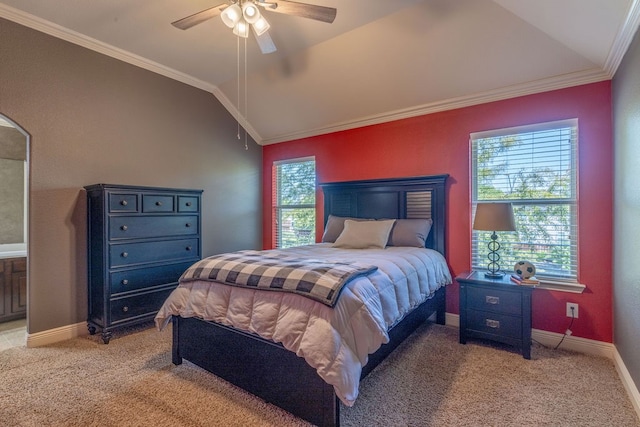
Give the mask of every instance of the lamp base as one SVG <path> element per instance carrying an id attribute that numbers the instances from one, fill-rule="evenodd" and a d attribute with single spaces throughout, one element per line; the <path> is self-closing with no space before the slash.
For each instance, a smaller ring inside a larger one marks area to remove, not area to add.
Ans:
<path id="1" fill-rule="evenodd" d="M 498 272 L 492 272 L 488 271 L 484 273 L 486 278 L 495 279 L 499 279 L 504 277 L 504 273 Z"/>

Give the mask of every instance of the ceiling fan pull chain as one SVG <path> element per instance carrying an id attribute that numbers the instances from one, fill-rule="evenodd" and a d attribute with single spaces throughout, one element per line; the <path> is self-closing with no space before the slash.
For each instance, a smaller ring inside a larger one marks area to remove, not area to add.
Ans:
<path id="1" fill-rule="evenodd" d="M 236 115 L 237 123 L 237 138 L 239 141 L 241 137 L 240 134 L 239 113 L 240 115 L 240 41 L 238 37 L 236 38 L 237 42 L 237 111 Z"/>
<path id="2" fill-rule="evenodd" d="M 246 124 L 248 121 L 248 96 L 247 73 L 247 40 L 245 37 L 244 42 L 244 65 L 245 69 L 244 71 L 245 101 L 244 99 L 245 107 L 245 127 L 244 131 L 245 135 L 245 150 L 248 151 L 247 135 Z"/>

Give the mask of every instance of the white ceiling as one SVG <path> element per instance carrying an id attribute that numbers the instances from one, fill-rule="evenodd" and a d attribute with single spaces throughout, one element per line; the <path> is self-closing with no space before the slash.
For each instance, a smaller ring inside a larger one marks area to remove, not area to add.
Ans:
<path id="1" fill-rule="evenodd" d="M 246 120 L 239 118 L 253 138 L 262 145 L 538 92 L 611 79 L 640 22 L 640 0 L 308 0 L 304 2 L 338 8 L 337 18 L 330 24 L 266 11 L 265 15 L 271 24 L 270 34 L 279 51 L 268 55 L 261 54 L 252 36 L 247 40 L 247 107 L 242 93 L 238 109 L 238 87 L 244 88 L 244 76 L 238 86 L 237 39 L 218 17 L 183 32 L 169 23 L 217 4 L 224 0 L 1 0 L 0 16 L 208 91 L 214 94 L 236 118 L 246 113 Z"/>

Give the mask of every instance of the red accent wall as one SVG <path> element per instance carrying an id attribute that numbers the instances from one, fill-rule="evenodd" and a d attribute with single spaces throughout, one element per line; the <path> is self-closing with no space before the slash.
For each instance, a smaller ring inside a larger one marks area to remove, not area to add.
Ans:
<path id="1" fill-rule="evenodd" d="M 579 303 L 579 317 L 572 326 L 572 335 L 612 343 L 612 225 L 613 151 L 611 81 L 601 82 L 458 109 L 266 146 L 263 150 L 264 197 L 263 244 L 265 249 L 272 248 L 272 172 L 273 161 L 315 155 L 318 182 L 400 177 L 448 173 L 447 259 L 453 276 L 470 269 L 471 214 L 470 209 L 470 154 L 469 134 L 475 132 L 578 117 L 579 145 L 578 149 L 579 163 L 579 281 L 587 286 L 585 293 L 577 294 L 536 289 L 533 296 L 533 328 L 560 333 L 566 330 L 569 320 L 565 314 L 566 301 Z M 458 286 L 454 283 L 447 291 L 447 312 L 459 313 Z M 323 218 L 322 195 L 319 190 L 317 218 Z M 322 234 L 323 224 L 319 221 L 317 232 L 318 240 Z"/>

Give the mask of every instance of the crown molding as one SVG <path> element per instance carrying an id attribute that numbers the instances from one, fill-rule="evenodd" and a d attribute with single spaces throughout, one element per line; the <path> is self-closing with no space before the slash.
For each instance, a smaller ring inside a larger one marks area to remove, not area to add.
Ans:
<path id="1" fill-rule="evenodd" d="M 261 141 L 260 137 L 256 130 L 252 127 L 228 98 L 216 86 L 153 61 L 107 44 L 59 25 L 0 3 L 0 17 L 7 19 L 30 28 L 108 56 L 186 84 L 193 87 L 212 93 L 233 116 L 255 141 Z"/>
<path id="2" fill-rule="evenodd" d="M 278 135 L 270 138 L 263 138 L 219 88 L 211 84 L 137 55 L 115 47 L 0 3 L 0 17 L 4 18 L 25 26 L 147 70 L 200 89 L 212 93 L 254 140 L 258 145 L 267 145 L 310 137 L 398 120 L 522 96 L 607 80 L 611 79 L 620 63 L 640 23 L 640 0 L 633 0 L 629 13 L 614 43 L 606 62 L 604 69 L 592 69 L 492 90 L 468 96 L 453 98 L 408 108 L 359 118 L 309 130 Z"/>
<path id="3" fill-rule="evenodd" d="M 234 118 L 238 123 L 253 139 L 258 145 L 263 145 L 261 137 L 255 129 L 239 111 L 233 102 L 217 87 L 210 91 L 224 107 L 231 113 Z M 239 134 L 239 139 L 241 137 Z"/>
<path id="4" fill-rule="evenodd" d="M 604 65 L 604 69 L 609 77 L 613 78 L 629 46 L 633 40 L 635 34 L 640 24 L 640 0 L 633 0 L 628 12 L 625 20 L 615 39 Z"/>
<path id="5" fill-rule="evenodd" d="M 505 87 L 468 96 L 453 98 L 408 108 L 360 118 L 302 132 L 296 132 L 262 140 L 262 145 L 266 145 L 310 137 L 398 120 L 487 103 L 575 86 L 609 80 L 609 75 L 601 69 L 592 69 Z"/>
<path id="6" fill-rule="evenodd" d="M 142 57 L 63 27 L 59 25 L 0 3 L 0 17 L 52 36 L 86 48 L 133 65 L 200 89 L 213 93 L 217 88 L 216 86 Z"/>

